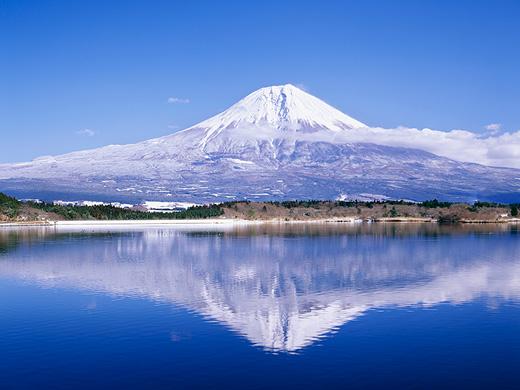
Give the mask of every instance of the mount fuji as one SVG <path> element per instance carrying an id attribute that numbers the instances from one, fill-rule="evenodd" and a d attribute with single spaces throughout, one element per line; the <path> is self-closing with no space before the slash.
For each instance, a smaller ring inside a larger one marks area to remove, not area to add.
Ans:
<path id="1" fill-rule="evenodd" d="M 417 149 L 377 145 L 377 139 L 372 143 L 349 142 L 350 131 L 363 131 L 367 126 L 292 85 L 260 88 L 220 114 L 180 132 L 131 145 L 114 145 L 56 156 L 43 156 L 28 162 L 0 165 L 0 191 L 23 198 L 141 202 L 145 200 L 180 201 L 199 203 L 249 199 L 258 201 L 293 199 L 408 199 L 417 201 L 436 198 L 452 201 L 489 201 L 512 202 L 520 199 L 520 169 L 498 168 L 456 161 Z"/>

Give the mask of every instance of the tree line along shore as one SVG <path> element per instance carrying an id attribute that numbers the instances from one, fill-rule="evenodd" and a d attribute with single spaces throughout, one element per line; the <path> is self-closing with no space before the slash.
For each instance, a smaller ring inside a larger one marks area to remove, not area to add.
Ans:
<path id="1" fill-rule="evenodd" d="M 88 206 L 60 205 L 42 202 L 23 202 L 0 192 L 0 222 L 86 221 L 91 220 L 172 220 L 217 218 L 264 221 L 272 220 L 289 221 L 305 221 L 328 220 L 334 221 L 349 220 L 390 221 L 427 221 L 450 222 L 505 222 L 518 219 L 520 203 L 502 204 L 486 202 L 462 203 L 441 202 L 435 199 L 418 203 L 403 201 L 325 201 L 317 200 L 257 202 L 251 201 L 236 201 L 191 207 L 187 209 L 169 212 L 149 212 L 134 208 L 122 208 L 111 205 L 96 205 Z"/>

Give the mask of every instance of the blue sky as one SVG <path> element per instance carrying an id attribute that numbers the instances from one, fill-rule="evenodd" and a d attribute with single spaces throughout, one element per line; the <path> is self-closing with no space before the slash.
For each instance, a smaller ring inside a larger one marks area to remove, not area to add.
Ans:
<path id="1" fill-rule="evenodd" d="M 0 163 L 24 161 L 43 155 L 53 155 L 111 144 L 132 143 L 168 134 L 190 126 L 220 112 L 259 87 L 288 83 L 305 86 L 308 92 L 370 126 L 430 128 L 445 131 L 460 129 L 482 134 L 488 124 L 500 124 L 499 133 L 520 131 L 520 1 L 183 1 L 3 1 L 0 6 L 0 91 Z M 168 98 L 183 100 L 169 103 Z"/>

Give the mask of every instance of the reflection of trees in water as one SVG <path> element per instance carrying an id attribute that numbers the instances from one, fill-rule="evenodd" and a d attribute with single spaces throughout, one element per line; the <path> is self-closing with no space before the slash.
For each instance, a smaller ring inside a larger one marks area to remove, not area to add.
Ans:
<path id="1" fill-rule="evenodd" d="M 35 242 L 40 241 L 46 237 L 47 233 L 46 228 L 42 229 L 34 229 L 29 227 L 19 228 L 14 228 L 8 227 L 2 229 L 0 226 L 0 254 L 5 254 L 15 249 L 22 244 L 27 245 L 31 245 Z"/>
<path id="2" fill-rule="evenodd" d="M 0 253 L 6 253 L 20 246 L 32 246 L 39 243 L 48 242 L 54 242 L 75 239 L 89 239 L 99 237 L 107 238 L 121 235 L 121 233 L 108 231 L 102 232 L 96 231 L 91 229 L 87 230 L 63 231 L 55 227 L 33 227 L 27 226 L 25 227 L 7 227 L 3 229 L 0 228 Z"/>
<path id="3" fill-rule="evenodd" d="M 286 223 L 237 224 L 233 226 L 225 225 L 207 225 L 201 229 L 201 225 L 187 226 L 136 227 L 112 226 L 38 227 L 10 227 L 0 228 L 0 245 L 6 246 L 8 242 L 18 242 L 29 243 L 45 239 L 66 239 L 72 237 L 86 238 L 112 235 L 139 234 L 155 230 L 167 235 L 178 234 L 184 234 L 188 236 L 256 236 L 261 235 L 286 237 L 290 238 L 303 237 L 374 235 L 388 237 L 406 237 L 415 236 L 432 237 L 477 234 L 519 233 L 518 224 L 513 223 L 505 224 L 455 224 L 421 223 L 326 223 L 319 222 Z"/>
<path id="4" fill-rule="evenodd" d="M 251 236 L 262 235 L 292 237 L 334 236 L 345 235 L 349 236 L 364 235 L 368 235 L 388 237 L 408 237 L 412 236 L 433 237 L 474 234 L 505 233 L 509 233 L 518 234 L 518 224 L 449 224 L 427 223 L 325 223 L 315 222 L 317 223 L 280 223 L 249 225 L 239 225 L 234 230 L 223 233 L 226 235 L 245 236 Z"/>

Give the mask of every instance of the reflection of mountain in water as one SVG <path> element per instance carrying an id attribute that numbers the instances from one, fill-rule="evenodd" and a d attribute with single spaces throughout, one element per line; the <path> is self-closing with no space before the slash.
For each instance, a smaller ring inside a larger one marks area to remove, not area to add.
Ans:
<path id="1" fill-rule="evenodd" d="M 0 231 L 1 246 L 14 248 L 0 256 L 0 274 L 32 279 L 46 286 L 66 286 L 127 296 L 144 297 L 183 305 L 207 317 L 221 322 L 243 335 L 254 344 L 273 351 L 296 351 L 372 308 L 395 306 L 401 307 L 418 305 L 431 306 L 444 302 L 455 303 L 467 302 L 482 296 L 520 301 L 520 240 L 515 226 L 458 228 L 433 225 L 359 225 L 295 225 L 291 227 L 215 228 L 212 233 L 169 228 L 138 230 L 107 234 L 48 232 L 44 230 L 19 231 L 28 236 L 18 241 L 18 246 L 4 244 L 18 240 Z"/>

